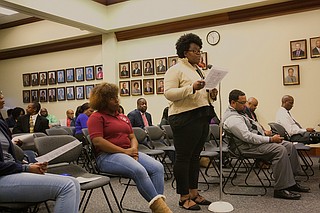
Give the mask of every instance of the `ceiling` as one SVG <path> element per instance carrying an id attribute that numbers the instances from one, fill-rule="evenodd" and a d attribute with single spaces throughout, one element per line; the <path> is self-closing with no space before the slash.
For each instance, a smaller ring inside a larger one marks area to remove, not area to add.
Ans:
<path id="1" fill-rule="evenodd" d="M 4 15 L 0 13 L 0 25 L 6 24 L 14 22 L 18 22 L 25 19 L 26 19 L 33 17 L 25 14 L 19 13 L 11 15 Z M 91 0 L 96 2 L 107 6 L 110 5 L 123 2 L 129 0 Z"/>

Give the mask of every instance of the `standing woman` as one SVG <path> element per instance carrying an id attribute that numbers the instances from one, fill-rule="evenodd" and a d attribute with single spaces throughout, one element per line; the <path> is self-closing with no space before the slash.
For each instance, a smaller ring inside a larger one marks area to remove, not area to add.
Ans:
<path id="1" fill-rule="evenodd" d="M 76 119 L 75 126 L 75 136 L 79 141 L 83 141 L 83 135 L 82 130 L 83 128 L 87 128 L 87 123 L 89 116 L 93 113 L 93 109 L 89 106 L 89 103 L 83 103 L 85 104 L 81 105 L 79 112 L 79 114 Z"/>
<path id="2" fill-rule="evenodd" d="M 123 114 L 119 112 L 119 101 L 118 97 L 119 89 L 115 84 L 103 83 L 93 89 L 90 98 L 90 106 L 97 111 L 91 115 L 88 121 L 88 128 L 91 140 L 95 148 L 95 152 L 97 156 L 97 164 L 101 171 L 113 174 L 123 175 L 132 178 L 135 182 L 140 193 L 148 203 L 153 213 L 172 213 L 164 201 L 164 169 L 162 164 L 153 158 L 145 154 L 138 151 L 138 142 L 133 132 L 129 118 Z"/>
<path id="3" fill-rule="evenodd" d="M 174 144 L 176 152 L 176 161 L 174 165 L 174 175 L 176 179 L 177 187 L 177 192 L 180 196 L 179 205 L 183 208 L 189 210 L 200 210 L 200 205 L 209 205 L 211 202 L 207 200 L 198 193 L 199 157 L 209 132 L 209 122 L 214 113 L 213 108 L 209 102 L 217 90 L 208 91 L 203 87 L 205 86 L 204 75 L 198 65 L 201 57 L 202 40 L 196 35 L 191 33 L 183 35 L 179 38 L 176 44 L 177 54 L 179 58 L 178 63 L 170 68 L 165 75 L 165 90 L 164 95 L 169 101 L 169 123 L 173 130 Z"/>

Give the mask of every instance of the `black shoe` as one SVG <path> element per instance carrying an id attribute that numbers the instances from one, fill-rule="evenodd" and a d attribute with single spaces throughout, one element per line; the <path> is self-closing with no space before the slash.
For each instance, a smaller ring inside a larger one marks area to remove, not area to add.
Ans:
<path id="1" fill-rule="evenodd" d="M 299 192 L 309 192 L 310 190 L 310 188 L 309 187 L 305 187 L 300 185 L 297 183 L 296 184 L 286 189 L 286 190 L 290 191 Z"/>
<path id="2" fill-rule="evenodd" d="M 284 189 L 282 190 L 274 190 L 274 197 L 276 198 L 289 199 L 294 200 L 298 200 L 302 197 L 301 196 L 300 194 L 296 194 Z"/>
<path id="3" fill-rule="evenodd" d="M 205 199 L 205 198 L 198 194 L 195 198 L 192 198 L 192 199 L 196 204 L 201 205 L 210 205 L 212 202 Z"/>

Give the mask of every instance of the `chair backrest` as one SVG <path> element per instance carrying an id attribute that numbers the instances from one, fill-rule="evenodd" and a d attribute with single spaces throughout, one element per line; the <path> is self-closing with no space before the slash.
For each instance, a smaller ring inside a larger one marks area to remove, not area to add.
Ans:
<path id="1" fill-rule="evenodd" d="M 75 127 L 73 126 L 67 127 L 69 126 L 62 126 L 59 128 L 61 128 L 67 131 L 69 135 L 70 135 L 74 136 L 75 132 Z"/>
<path id="2" fill-rule="evenodd" d="M 145 128 L 145 129 L 147 133 L 150 140 L 154 142 L 159 142 L 166 143 L 165 141 L 166 135 L 165 137 L 165 132 L 158 126 L 148 126 L 146 127 Z"/>
<path id="3" fill-rule="evenodd" d="M 173 133 L 172 129 L 170 125 L 162 125 L 163 130 L 164 129 L 167 141 L 169 145 L 173 145 L 174 143 Z"/>
<path id="4" fill-rule="evenodd" d="M 142 144 L 146 146 L 150 149 L 153 149 L 154 148 L 148 139 L 148 133 L 147 135 L 146 131 L 139 127 L 132 127 L 134 134 L 139 144 Z"/>
<path id="5" fill-rule="evenodd" d="M 273 134 L 278 134 L 282 137 L 284 137 L 284 139 L 290 141 L 290 136 L 282 125 L 281 125 L 277 123 L 271 122 L 267 124 L 270 126 L 270 127 Z"/>
<path id="6" fill-rule="evenodd" d="M 89 135 L 88 128 L 82 128 L 82 132 L 85 137 L 87 137 Z"/>
<path id="7" fill-rule="evenodd" d="M 50 136 L 35 138 L 35 145 L 38 151 L 39 156 L 41 156 L 50 152 L 58 148 L 63 146 L 76 140 L 79 142 L 79 145 L 70 150 L 58 157 L 49 162 L 51 164 L 61 163 L 66 162 L 70 163 L 71 162 L 76 161 L 81 153 L 82 149 L 82 144 L 75 137 L 68 135 L 57 135 L 55 136 Z"/>
<path id="8" fill-rule="evenodd" d="M 15 154 L 17 160 L 21 162 L 24 160 L 25 156 L 23 150 L 18 146 L 14 144 L 13 145 L 13 146 Z"/>
<path id="9" fill-rule="evenodd" d="M 50 136 L 55 135 L 69 135 L 69 134 L 65 129 L 58 127 L 57 128 L 53 127 L 55 128 L 46 129 L 46 133 Z"/>

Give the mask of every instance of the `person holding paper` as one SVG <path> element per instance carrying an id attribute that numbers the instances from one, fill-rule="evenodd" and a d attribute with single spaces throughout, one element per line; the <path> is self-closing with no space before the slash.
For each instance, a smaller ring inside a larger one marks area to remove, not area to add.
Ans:
<path id="1" fill-rule="evenodd" d="M 163 194 L 164 190 L 164 169 L 162 164 L 153 158 L 145 154 L 138 151 L 138 142 L 134 134 L 129 118 L 123 114 L 119 114 L 119 88 L 114 84 L 106 83 L 102 83 L 93 88 L 90 98 L 90 106 L 97 111 L 90 116 L 88 122 L 88 130 L 93 144 L 95 148 L 95 152 L 97 157 L 97 164 L 101 171 L 108 173 L 122 175 L 132 178 L 136 184 L 139 191 L 145 200 L 149 202 L 149 206 L 153 213 L 173 213 L 166 204 L 164 200 L 165 198 Z"/>
<path id="2" fill-rule="evenodd" d="M 205 88 L 204 74 L 198 65 L 201 58 L 202 41 L 197 35 L 190 33 L 180 37 L 176 43 L 177 54 L 179 58 L 178 63 L 167 71 L 164 78 L 165 89 L 164 94 L 169 101 L 169 123 L 173 130 L 174 142 L 176 153 L 176 161 L 174 165 L 174 174 L 177 185 L 177 192 L 180 196 L 179 205 L 183 208 L 189 210 L 200 210 L 200 205 L 209 205 L 211 202 L 207 200 L 199 194 L 198 189 L 199 163 L 199 157 L 209 132 L 209 121 L 215 114 L 211 102 L 216 98 L 217 90 L 213 89 L 208 91 Z"/>
<path id="3" fill-rule="evenodd" d="M 49 200 L 55 200 L 54 213 L 65 213 L 63 212 L 77 213 L 78 211 L 80 200 L 80 187 L 79 183 L 75 178 L 69 177 L 63 177 L 59 175 L 49 174 L 46 173 L 47 169 L 47 162 L 39 162 L 32 164 L 21 164 L 16 158 L 14 147 L 12 141 L 11 134 L 4 121 L 0 119 L 0 198 L 1 202 L 41 202 Z"/>

